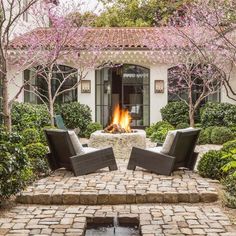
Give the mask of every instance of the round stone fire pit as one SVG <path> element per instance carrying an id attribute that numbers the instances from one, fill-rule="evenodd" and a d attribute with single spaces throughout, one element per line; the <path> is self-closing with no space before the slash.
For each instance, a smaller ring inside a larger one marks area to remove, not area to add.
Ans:
<path id="1" fill-rule="evenodd" d="M 146 132 L 143 130 L 132 130 L 135 132 L 129 133 L 122 133 L 116 134 L 104 133 L 104 131 L 97 131 L 92 134 L 91 135 L 89 142 L 89 146 L 92 147 L 102 149 L 100 148 L 112 147 L 116 158 L 119 159 L 129 159 L 131 153 L 132 147 L 146 148 Z"/>

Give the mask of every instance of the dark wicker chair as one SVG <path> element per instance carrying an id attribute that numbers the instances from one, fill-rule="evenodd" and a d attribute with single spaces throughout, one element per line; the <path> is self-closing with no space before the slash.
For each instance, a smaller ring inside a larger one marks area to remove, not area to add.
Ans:
<path id="1" fill-rule="evenodd" d="M 51 169 L 54 170 L 64 167 L 66 169 L 74 172 L 75 176 L 83 175 L 91 173 L 103 168 L 108 167 L 110 171 L 117 170 L 117 166 L 112 148 L 108 148 L 99 150 L 100 149 L 95 149 L 91 152 L 83 154 L 77 155 L 73 145 L 68 131 L 62 130 L 44 130 L 47 140 L 50 151 L 46 156 L 48 160 Z"/>
<path id="2" fill-rule="evenodd" d="M 200 129 L 193 129 L 191 130 L 177 131 L 177 132 L 170 150 L 168 154 L 165 154 L 161 152 L 150 151 L 150 150 L 133 147 L 128 165 L 128 170 L 135 170 L 136 166 L 141 167 L 155 173 L 165 175 L 171 175 L 172 171 L 182 167 L 188 168 L 189 170 L 193 170 L 197 159 L 198 153 L 194 152 L 195 147 L 200 133 Z M 160 147 L 160 144 L 156 145 Z"/>

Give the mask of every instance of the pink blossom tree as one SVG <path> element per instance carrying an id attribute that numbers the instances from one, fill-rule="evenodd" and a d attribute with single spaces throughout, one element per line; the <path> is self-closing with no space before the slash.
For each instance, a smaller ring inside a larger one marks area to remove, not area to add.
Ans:
<path id="1" fill-rule="evenodd" d="M 15 45 L 13 44 L 14 49 L 23 51 L 21 57 L 17 56 L 17 60 L 26 57 L 31 67 L 27 67 L 34 73 L 32 77 L 23 84 L 24 88 L 35 95 L 40 99 L 40 101 L 46 105 L 51 119 L 51 124 L 54 125 L 54 106 L 56 101 L 59 96 L 70 91 L 77 90 L 81 80 L 85 78 L 90 69 L 94 68 L 97 64 L 99 53 L 99 47 L 95 47 L 92 45 L 85 45 L 84 39 L 89 30 L 85 28 L 74 28 L 70 21 L 62 17 L 57 17 L 54 15 L 50 15 L 51 27 L 48 29 L 40 29 L 30 33 L 15 40 Z M 43 92 L 40 87 L 35 86 L 34 81 L 38 79 L 43 80 L 46 85 L 46 88 Z M 63 87 L 68 81 L 74 79 L 78 80 L 70 87 Z M 65 70 L 59 64 L 73 66 L 73 69 Z M 55 84 L 57 89 L 51 89 Z M 26 46 L 26 50 L 21 50 Z M 29 58 L 32 58 L 32 62 L 30 62 Z M 60 79 L 59 78 L 55 74 L 59 75 Z"/>
<path id="2" fill-rule="evenodd" d="M 153 50 L 152 60 L 165 63 L 166 64 L 170 64 L 173 68 L 169 70 L 169 82 L 168 87 L 169 93 L 173 94 L 186 103 L 189 108 L 189 115 L 190 125 L 194 127 L 194 117 L 196 112 L 207 97 L 217 93 L 226 84 L 229 74 L 223 69 L 228 67 L 228 58 L 227 51 L 223 43 L 219 40 L 217 32 L 215 30 L 211 30 L 203 24 L 199 24 L 199 18 L 189 9 L 194 9 L 192 4 L 185 7 L 185 14 L 180 17 L 178 13 L 172 17 L 170 24 L 166 27 L 162 27 L 156 28 L 155 36 L 152 44 L 147 46 Z"/>
<path id="3" fill-rule="evenodd" d="M 63 94 L 77 89 L 81 80 L 85 78 L 90 69 L 95 67 L 98 62 L 98 57 L 100 53 L 100 44 L 90 45 L 86 43 L 85 39 L 89 29 L 82 27 L 74 27 L 74 25 L 60 13 L 65 10 L 63 5 L 63 10 L 57 6 L 49 4 L 46 4 L 39 12 L 37 8 L 34 9 L 34 14 L 36 15 L 37 21 L 43 21 L 46 15 L 50 22 L 50 27 L 38 28 L 30 32 L 15 38 L 8 46 L 9 64 L 17 67 L 17 71 L 21 71 L 27 69 L 31 71 L 33 75 L 22 84 L 18 85 L 15 76 L 10 79 L 13 84 L 18 88 L 18 91 L 14 98 L 8 101 L 9 107 L 9 121 L 10 119 L 10 112 L 12 103 L 23 90 L 27 91 L 34 94 L 43 103 L 47 106 L 50 116 L 52 126 L 54 123 L 54 106 L 58 97 Z M 35 80 L 41 80 L 46 85 L 46 89 L 43 92 L 42 89 L 35 85 Z M 76 80 L 72 87 L 63 87 L 70 80 Z M 59 65 L 69 65 L 72 69 L 66 71 Z M 59 74 L 60 79 L 54 74 Z M 52 89 L 54 85 L 56 85 L 56 89 Z M 68 7 L 68 9 L 73 9 L 72 7 Z"/>
<path id="4" fill-rule="evenodd" d="M 221 72 L 224 77 L 223 85 L 229 98 L 236 101 L 236 91 L 232 86 L 232 82 L 233 78 L 232 73 L 235 68 L 236 64 L 236 46 L 235 42 L 236 28 L 236 2 L 233 0 L 214 0 L 216 1 L 209 0 L 205 1 L 199 0 L 189 5 L 185 9 L 185 18 L 181 20 L 181 26 L 188 26 L 197 30 L 200 28 L 205 28 L 205 34 L 199 37 L 205 38 L 204 49 L 207 53 L 203 53 L 205 58 L 213 63 Z M 175 30 L 190 42 L 193 47 L 201 53 L 203 52 L 203 48 L 196 44 L 195 35 L 186 35 L 183 31 L 183 27 L 176 27 L 176 23 Z M 178 17 L 174 16 L 173 18 L 173 22 L 179 22 Z"/>
<path id="5" fill-rule="evenodd" d="M 5 125 L 9 131 L 11 128 L 10 108 L 9 99 L 9 85 L 8 74 L 9 70 L 8 65 L 8 49 L 10 42 L 12 32 L 16 24 L 23 15 L 28 12 L 30 8 L 40 1 L 38 0 L 30 0 L 24 4 L 19 0 L 11 0 L 5 1 L 1 0 L 0 3 L 0 82 L 2 85 L 2 113 Z"/>

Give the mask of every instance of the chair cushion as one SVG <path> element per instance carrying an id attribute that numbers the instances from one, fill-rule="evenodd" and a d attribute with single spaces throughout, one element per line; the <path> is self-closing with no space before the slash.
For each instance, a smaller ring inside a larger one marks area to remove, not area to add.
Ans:
<path id="1" fill-rule="evenodd" d="M 168 133 L 166 137 L 162 147 L 161 148 L 161 152 L 167 154 L 169 153 L 172 145 L 174 141 L 175 135 L 176 137 L 177 130 L 171 130 L 173 131 L 168 131 Z"/>
<path id="2" fill-rule="evenodd" d="M 85 153 L 89 153 L 93 152 L 98 151 L 98 149 L 90 147 L 83 147 L 83 149 Z"/>
<path id="3" fill-rule="evenodd" d="M 85 152 L 84 148 L 80 142 L 78 137 L 74 131 L 68 131 L 68 133 L 70 137 L 72 145 L 77 155 L 84 154 Z"/>
<path id="4" fill-rule="evenodd" d="M 147 148 L 146 150 L 154 152 L 161 153 L 162 151 L 162 147 L 153 147 L 151 148 Z"/>
<path id="5" fill-rule="evenodd" d="M 161 152 L 167 154 L 169 153 L 172 145 L 174 141 L 175 135 L 176 137 L 177 132 L 184 132 L 191 131 L 195 128 L 190 127 L 189 128 L 181 129 L 174 130 L 168 131 L 168 133 L 164 142 L 162 148 Z"/>

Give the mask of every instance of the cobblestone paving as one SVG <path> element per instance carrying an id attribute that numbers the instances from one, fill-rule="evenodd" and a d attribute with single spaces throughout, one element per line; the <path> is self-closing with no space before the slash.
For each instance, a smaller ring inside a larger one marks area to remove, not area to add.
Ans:
<path id="1" fill-rule="evenodd" d="M 188 206 L 178 205 L 158 205 L 154 206 L 148 205 L 144 205 L 90 206 L 22 206 L 18 205 L 0 219 L 0 235 L 35 235 L 50 235 L 54 236 L 69 235 L 83 236 L 85 231 L 87 218 L 97 218 L 97 222 L 104 222 L 104 217 L 113 217 L 118 216 L 119 221 L 129 222 L 135 219 L 139 219 L 141 235 L 146 236 L 191 235 L 226 236 L 236 236 L 236 229 L 232 227 L 230 222 L 227 216 L 223 214 L 219 208 L 215 207 Z"/>
<path id="2" fill-rule="evenodd" d="M 196 173 L 189 171 L 177 171 L 171 176 L 162 176 L 150 173 L 140 168 L 135 171 L 127 170 L 127 161 L 122 160 L 118 160 L 119 170 L 110 172 L 106 169 L 100 171 L 89 175 L 84 176 L 74 177 L 72 173 L 63 169 L 57 171 L 49 177 L 36 181 L 33 185 L 28 187 L 22 194 L 17 197 L 17 201 L 21 203 L 32 204 L 84 204 L 88 205 L 101 204 L 115 204 L 148 203 L 156 203 L 199 202 L 212 202 L 217 200 L 218 194 L 216 190 L 207 180 L 202 178 Z"/>

